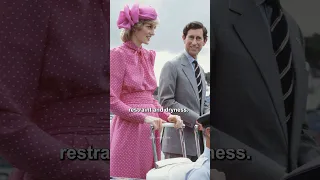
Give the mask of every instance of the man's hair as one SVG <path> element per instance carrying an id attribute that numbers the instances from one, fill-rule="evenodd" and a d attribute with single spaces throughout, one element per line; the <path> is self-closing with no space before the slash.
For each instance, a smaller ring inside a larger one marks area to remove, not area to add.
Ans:
<path id="1" fill-rule="evenodd" d="M 204 41 L 206 41 L 208 36 L 207 35 L 208 32 L 206 28 L 202 23 L 197 21 L 194 21 L 189 23 L 184 27 L 183 31 L 183 35 L 186 37 L 188 33 L 189 30 L 191 29 L 195 30 L 198 29 L 202 29 L 203 31 L 203 35 Z"/>

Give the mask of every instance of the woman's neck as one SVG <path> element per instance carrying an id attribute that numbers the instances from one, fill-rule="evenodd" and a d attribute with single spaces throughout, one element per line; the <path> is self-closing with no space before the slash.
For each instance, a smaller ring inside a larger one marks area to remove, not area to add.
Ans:
<path id="1" fill-rule="evenodd" d="M 138 40 L 138 39 L 133 36 L 131 40 L 137 47 L 141 47 L 142 43 L 139 41 Z"/>

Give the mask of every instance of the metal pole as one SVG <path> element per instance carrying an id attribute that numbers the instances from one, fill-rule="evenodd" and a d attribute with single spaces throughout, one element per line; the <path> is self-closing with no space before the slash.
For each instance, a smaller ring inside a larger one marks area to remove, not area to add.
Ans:
<path id="1" fill-rule="evenodd" d="M 153 149 L 154 161 L 155 166 L 156 170 L 158 168 L 156 163 L 158 160 L 156 147 L 155 134 L 154 126 L 152 125 L 150 125 L 151 129 L 151 136 Z"/>
<path id="2" fill-rule="evenodd" d="M 179 129 L 180 139 L 181 144 L 182 152 L 184 158 L 187 158 L 186 150 L 185 141 L 183 128 L 184 130 L 185 126 L 184 124 L 182 127 L 182 128 Z"/>
<path id="3" fill-rule="evenodd" d="M 194 127 L 195 140 L 196 144 L 197 155 L 199 158 L 201 154 L 200 151 L 199 136 L 199 127 L 200 126 L 196 125 Z"/>

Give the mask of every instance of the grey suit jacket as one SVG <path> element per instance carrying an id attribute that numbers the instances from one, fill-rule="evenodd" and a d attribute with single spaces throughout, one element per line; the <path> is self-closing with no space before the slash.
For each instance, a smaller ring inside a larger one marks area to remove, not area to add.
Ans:
<path id="1" fill-rule="evenodd" d="M 179 109 L 187 109 L 188 112 L 178 113 L 171 113 L 181 116 L 182 120 L 183 120 L 186 127 L 184 131 L 187 155 L 196 156 L 196 148 L 194 135 L 193 128 L 199 116 L 209 111 L 208 104 L 203 100 L 200 106 L 199 97 L 195 75 L 194 71 L 189 61 L 185 54 L 181 54 L 174 59 L 166 63 L 162 69 L 160 77 L 158 93 L 159 97 L 160 104 L 166 108 Z M 171 153 L 180 154 L 182 153 L 178 131 L 172 128 L 167 128 L 164 130 L 164 134 L 162 142 L 162 151 L 167 153 Z M 204 72 L 201 67 L 201 76 L 203 87 L 202 99 L 205 99 L 205 90 L 206 88 Z"/>
<path id="2" fill-rule="evenodd" d="M 213 65 L 211 69 L 213 76 L 211 84 L 212 90 L 211 95 L 213 100 L 211 104 L 211 112 L 213 128 L 211 138 L 211 146 L 215 148 L 241 148 L 247 150 L 247 154 L 251 156 L 252 161 L 211 161 L 213 167 L 225 173 L 228 180 L 246 179 L 272 180 L 281 178 L 286 171 L 290 171 L 320 155 L 320 151 L 313 138 L 308 135 L 307 126 L 305 122 L 308 73 L 306 69 L 302 34 L 297 24 L 289 15 L 285 13 L 289 28 L 295 75 L 293 122 L 290 128 L 292 133 L 288 135 L 287 127 L 277 64 L 272 47 L 272 42 L 269 28 L 265 23 L 259 8 L 257 4 L 259 0 L 212 0 L 211 5 L 211 41 L 211 61 Z"/>

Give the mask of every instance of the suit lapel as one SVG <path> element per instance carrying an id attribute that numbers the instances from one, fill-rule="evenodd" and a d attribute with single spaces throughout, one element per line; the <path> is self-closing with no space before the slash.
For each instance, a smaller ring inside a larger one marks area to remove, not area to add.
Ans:
<path id="1" fill-rule="evenodd" d="M 183 54 L 181 56 L 181 61 L 182 69 L 184 73 L 188 79 L 190 84 L 191 85 L 197 99 L 199 102 L 199 96 L 198 91 L 197 84 L 195 76 L 195 73 L 192 67 L 191 66 L 189 61 L 187 57 Z"/>
<path id="2" fill-rule="evenodd" d="M 274 54 L 272 48 L 272 41 L 270 37 L 270 33 L 266 25 L 259 8 L 253 1 L 247 0 L 238 1 L 240 0 L 230 0 L 230 10 L 240 15 L 234 23 L 234 28 L 239 37 L 248 51 L 257 67 L 260 71 L 262 77 L 267 87 L 274 106 L 276 112 L 278 116 L 279 122 L 283 130 L 283 134 L 287 142 L 288 141 L 287 128 L 286 124 L 284 123 L 285 119 L 285 111 L 283 103 L 283 96 L 281 90 L 281 85 L 279 77 L 278 68 Z"/>
<path id="3" fill-rule="evenodd" d="M 306 107 L 301 107 L 306 104 L 306 100 L 305 96 L 307 96 L 308 80 L 308 74 L 306 68 L 304 52 L 303 48 L 304 48 L 302 43 L 304 39 L 300 39 L 302 38 L 296 36 L 299 35 L 298 30 L 297 28 L 289 28 L 291 27 L 295 27 L 295 23 L 294 25 L 292 21 L 289 21 L 290 17 L 287 17 L 289 29 L 290 31 L 290 40 L 293 56 L 293 63 L 295 75 L 294 96 L 293 119 L 292 128 L 292 132 L 291 136 L 297 132 L 298 131 L 300 131 L 301 125 L 301 121 L 303 121 L 305 117 L 304 118 L 303 109 Z"/>
<path id="4" fill-rule="evenodd" d="M 206 101 L 204 101 L 206 97 L 206 85 L 205 74 L 202 68 L 201 69 L 201 73 L 202 87 L 202 91 L 203 89 L 202 94 L 202 98 L 200 110 L 201 110 L 201 114 L 202 116 L 204 106 L 204 102 Z"/>

